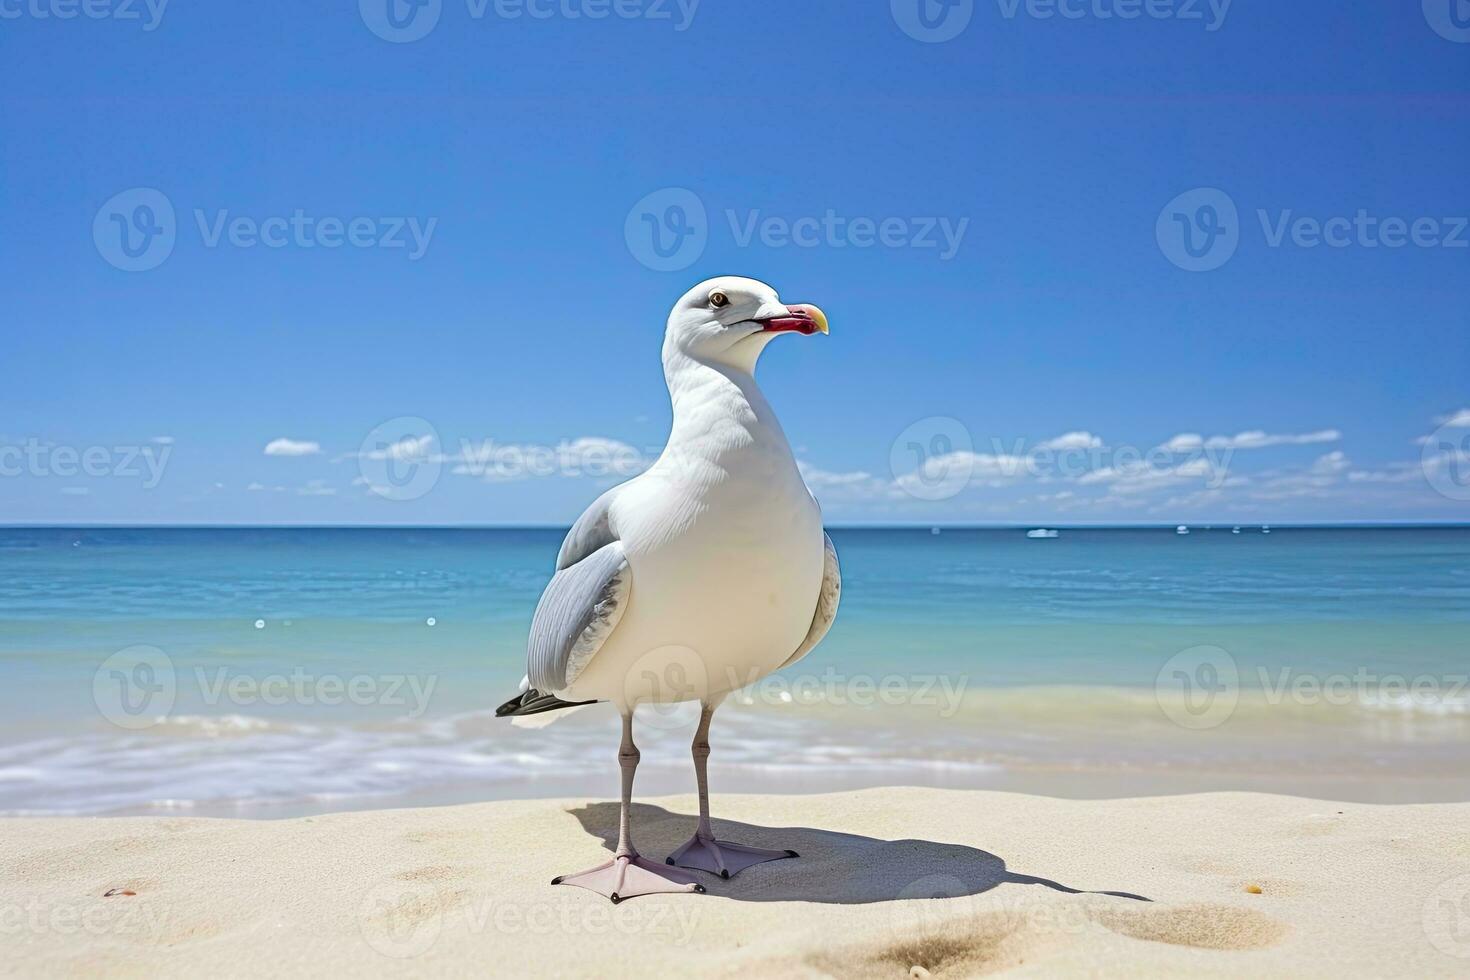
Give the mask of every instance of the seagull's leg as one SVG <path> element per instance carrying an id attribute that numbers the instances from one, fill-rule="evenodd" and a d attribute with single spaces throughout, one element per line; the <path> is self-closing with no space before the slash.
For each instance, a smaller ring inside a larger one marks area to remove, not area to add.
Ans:
<path id="1" fill-rule="evenodd" d="M 716 705 L 704 704 L 692 746 L 697 781 L 700 813 L 695 835 L 666 859 L 669 864 L 706 871 L 728 878 L 753 865 L 768 861 L 799 856 L 794 850 L 759 848 L 716 839 L 710 822 L 707 779 L 707 761 L 711 751 L 708 739 L 710 724 Z"/>
<path id="2" fill-rule="evenodd" d="M 610 898 L 614 905 L 624 899 L 648 894 L 678 892 L 705 892 L 704 887 L 696 882 L 692 876 L 673 871 L 639 855 L 631 841 L 631 810 L 633 781 L 640 755 L 632 737 L 632 713 L 631 708 L 623 716 L 622 740 L 618 757 L 622 772 L 622 786 L 618 843 L 613 859 L 586 871 L 553 879 L 552 884 L 570 884 L 591 890 Z"/>

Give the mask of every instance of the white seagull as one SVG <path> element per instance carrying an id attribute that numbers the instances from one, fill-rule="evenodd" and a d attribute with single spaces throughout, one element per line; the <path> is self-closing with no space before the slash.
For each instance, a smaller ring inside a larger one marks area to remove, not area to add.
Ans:
<path id="1" fill-rule="evenodd" d="M 666 448 L 649 470 L 601 495 L 576 522 L 562 544 L 553 577 L 536 608 L 528 644 L 528 674 L 521 694 L 497 709 L 500 716 L 528 715 L 595 701 L 613 702 L 622 716 L 620 829 L 615 857 L 596 868 L 552 880 L 593 890 L 613 900 L 661 892 L 704 892 L 695 877 L 670 865 L 729 877 L 756 863 L 797 856 L 794 851 L 758 848 L 716 839 L 710 823 L 706 774 L 711 716 L 726 695 L 804 657 L 826 635 L 835 617 L 841 585 L 837 555 L 779 422 L 752 376 L 758 359 L 770 340 L 783 333 L 828 333 L 827 317 L 815 306 L 781 303 L 772 287 L 750 278 L 722 277 L 698 284 L 679 300 L 668 319 L 661 357 L 674 415 Z M 630 838 L 630 808 L 634 775 L 640 756 L 631 732 L 637 705 L 696 701 L 703 705 L 692 748 L 701 810 L 695 835 L 660 864 L 639 855 Z"/>

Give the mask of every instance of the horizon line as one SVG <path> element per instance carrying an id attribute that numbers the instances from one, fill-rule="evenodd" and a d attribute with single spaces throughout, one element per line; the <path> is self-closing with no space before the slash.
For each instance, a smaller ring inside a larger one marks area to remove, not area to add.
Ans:
<path id="1" fill-rule="evenodd" d="M 1065 530 L 1109 529 L 1170 530 L 1180 527 L 1203 530 L 1220 528 L 1327 529 L 1396 529 L 1410 528 L 1433 529 L 1470 529 L 1470 521 L 1370 521 L 1329 521 L 1243 522 L 1231 521 L 1091 523 L 1025 522 L 986 523 L 982 522 L 835 522 L 823 524 L 826 528 L 836 530 L 1024 530 L 1050 528 Z M 451 523 L 437 524 L 317 523 L 73 523 L 30 522 L 26 523 L 0 523 L 0 530 L 488 530 L 567 530 L 571 523 L 528 522 L 520 523 Z"/>

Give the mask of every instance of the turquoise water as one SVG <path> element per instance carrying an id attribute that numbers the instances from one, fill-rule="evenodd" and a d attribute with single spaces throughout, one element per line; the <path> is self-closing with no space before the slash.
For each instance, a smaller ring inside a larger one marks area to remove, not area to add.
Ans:
<path id="1" fill-rule="evenodd" d="M 163 806 L 254 813 L 253 807 L 328 809 L 376 800 L 465 797 L 575 791 L 568 773 L 601 771 L 606 718 L 579 719 L 532 734 L 487 717 L 523 675 L 523 637 L 563 533 L 550 529 L 62 529 L 0 529 L 0 810 L 17 812 L 135 812 Z M 825 644 L 793 671 L 815 682 L 793 702 L 778 684 L 729 709 L 725 760 L 753 782 L 816 756 L 839 765 L 880 731 L 893 737 L 867 781 L 912 781 L 911 760 L 940 761 L 961 784 L 1056 757 L 1063 744 L 1071 766 L 1093 766 L 1060 732 L 1099 729 L 1166 743 L 1178 740 L 1151 700 L 1163 668 L 1179 652 L 1201 646 L 1228 651 L 1246 696 L 1282 676 L 1368 675 L 1350 688 L 1354 709 L 1383 709 L 1376 689 L 1384 677 L 1429 681 L 1412 701 L 1389 697 L 1397 727 L 1411 719 L 1409 735 L 1362 736 L 1385 751 L 1428 740 L 1440 751 L 1460 745 L 1468 693 L 1458 682 L 1470 667 L 1470 528 L 1227 528 L 1209 529 L 1064 529 L 1056 539 L 1029 539 L 1021 529 L 834 529 L 844 574 L 842 614 Z M 107 658 L 140 645 L 157 652 L 172 682 L 167 704 L 145 704 L 140 728 L 118 727 L 110 685 L 158 680 Z M 887 711 L 830 694 L 855 681 L 893 677 L 925 693 Z M 651 728 L 687 736 L 674 715 Z M 1022 736 L 1034 729 L 1040 745 L 1029 751 Z"/>

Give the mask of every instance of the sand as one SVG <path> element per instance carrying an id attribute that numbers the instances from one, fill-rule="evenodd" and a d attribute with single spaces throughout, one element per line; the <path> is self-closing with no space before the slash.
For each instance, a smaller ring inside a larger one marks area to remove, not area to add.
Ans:
<path id="1" fill-rule="evenodd" d="M 1420 977 L 1470 975 L 1470 804 L 1374 806 L 1245 793 L 1081 801 L 992 792 L 888 788 L 813 796 L 716 796 L 717 831 L 726 838 L 801 851 L 800 859 L 761 865 L 730 881 L 708 878 L 708 894 L 640 897 L 615 906 L 595 894 L 548 881 L 606 859 L 617 808 L 607 803 L 534 800 L 259 821 L 158 817 L 0 820 L 0 970 L 13 975 L 244 976 L 297 975 L 895 977 L 934 975 Z M 660 859 L 692 832 L 692 796 L 645 800 L 636 807 L 635 841 Z"/>

